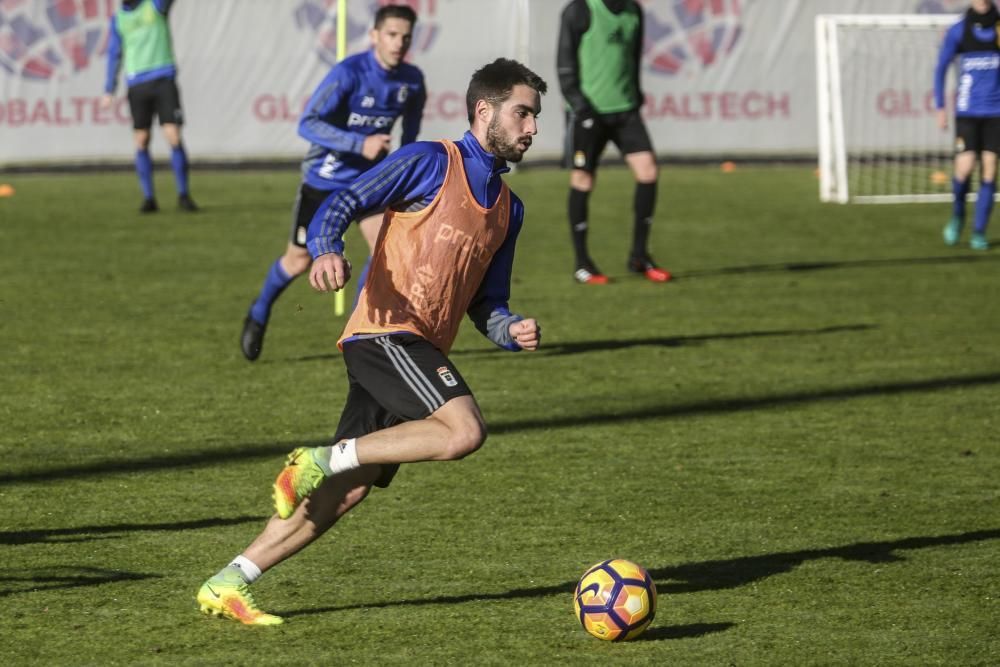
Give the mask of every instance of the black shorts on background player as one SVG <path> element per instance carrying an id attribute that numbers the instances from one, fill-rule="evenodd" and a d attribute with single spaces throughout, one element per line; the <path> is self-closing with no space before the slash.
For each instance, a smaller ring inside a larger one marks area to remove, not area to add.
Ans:
<path id="1" fill-rule="evenodd" d="M 977 153 L 988 151 L 1000 155 L 1000 117 L 968 117 L 962 116 L 956 118 L 956 139 L 955 152 L 959 153 L 967 151 L 973 151 Z"/>
<path id="2" fill-rule="evenodd" d="M 128 97 L 133 124 L 133 128 L 137 130 L 147 130 L 151 128 L 154 114 L 158 117 L 161 125 L 170 123 L 183 126 L 183 113 L 181 107 L 179 91 L 174 78 L 162 78 L 151 81 L 134 85 L 128 88 Z"/>
<path id="3" fill-rule="evenodd" d="M 615 145 L 622 155 L 654 150 L 647 130 L 638 110 L 617 113 L 578 117 L 568 110 L 566 116 L 566 125 L 570 130 L 567 135 L 564 157 L 564 167 L 578 169 L 593 173 L 597 167 L 602 153 L 609 141 Z"/>
<path id="4" fill-rule="evenodd" d="M 300 185 L 293 208 L 293 217 L 290 238 L 291 243 L 299 247 L 306 248 L 308 228 L 313 217 L 323 202 L 333 191 L 314 188 L 303 182 Z"/>

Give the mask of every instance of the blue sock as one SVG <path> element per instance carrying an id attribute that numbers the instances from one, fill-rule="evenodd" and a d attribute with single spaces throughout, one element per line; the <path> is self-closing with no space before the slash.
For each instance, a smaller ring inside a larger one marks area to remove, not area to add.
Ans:
<path id="1" fill-rule="evenodd" d="M 286 273 L 282 267 L 280 258 L 272 264 L 263 284 L 260 294 L 251 307 L 250 314 L 253 319 L 260 324 L 267 324 L 273 304 L 294 278 Z"/>
<path id="2" fill-rule="evenodd" d="M 967 177 L 964 182 L 952 177 L 953 203 L 953 209 L 952 216 L 964 223 L 965 219 L 966 205 L 966 197 L 969 191 L 971 179 Z"/>
<path id="3" fill-rule="evenodd" d="M 180 144 L 172 149 L 171 158 L 172 167 L 175 179 L 178 195 L 184 195 L 188 194 L 188 160 L 183 145 Z"/>
<path id="4" fill-rule="evenodd" d="M 153 167 L 150 152 L 146 149 L 138 149 L 135 155 L 135 168 L 145 200 L 154 198 L 153 175 Z"/>
<path id="5" fill-rule="evenodd" d="M 994 197 L 996 190 L 996 185 L 994 181 L 987 182 L 983 180 L 978 191 L 975 212 L 974 232 L 984 234 L 986 230 L 994 203 Z"/>
<path id="6" fill-rule="evenodd" d="M 366 282 L 372 260 L 371 256 L 368 256 L 360 274 L 357 278 L 357 287 L 352 307 L 352 311 L 356 307 L 362 290 Z"/>

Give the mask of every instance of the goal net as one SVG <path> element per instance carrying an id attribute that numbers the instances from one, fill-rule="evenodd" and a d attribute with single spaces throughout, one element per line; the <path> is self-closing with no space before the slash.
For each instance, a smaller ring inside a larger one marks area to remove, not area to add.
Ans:
<path id="1" fill-rule="evenodd" d="M 871 203 L 950 201 L 954 134 L 954 120 L 949 109 L 949 129 L 938 128 L 933 96 L 934 71 L 945 30 L 961 17 L 954 15 L 818 15 L 815 22 L 816 36 L 820 195 L 821 201 Z M 946 90 L 954 90 L 953 73 L 949 73 Z"/>

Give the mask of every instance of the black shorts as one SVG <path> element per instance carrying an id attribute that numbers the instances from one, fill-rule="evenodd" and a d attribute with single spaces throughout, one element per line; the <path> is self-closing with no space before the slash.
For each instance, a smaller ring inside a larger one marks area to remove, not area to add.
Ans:
<path id="1" fill-rule="evenodd" d="M 343 351 L 349 381 L 349 392 L 333 442 L 354 438 L 404 422 L 425 419 L 453 398 L 473 394 L 456 368 L 440 350 L 421 337 L 410 334 L 392 334 L 346 342 Z M 400 466 L 396 465 L 383 465 L 375 486 L 387 487 Z"/>
<path id="2" fill-rule="evenodd" d="M 181 107 L 179 91 L 174 78 L 162 78 L 131 86 L 128 90 L 128 96 L 134 129 L 141 130 L 147 130 L 151 128 L 154 114 L 158 117 L 161 125 L 168 124 L 183 125 L 183 113 Z"/>
<path id="3" fill-rule="evenodd" d="M 969 151 L 981 152 L 988 151 L 1000 155 L 1000 117 L 956 117 L 956 125 L 955 154 Z"/>
<path id="4" fill-rule="evenodd" d="M 568 110 L 566 118 L 566 132 L 563 163 L 564 167 L 583 170 L 592 173 L 596 170 L 602 153 L 609 140 L 615 144 L 623 155 L 654 150 L 644 123 L 638 110 L 618 113 L 598 115 L 593 117 L 581 119 Z"/>
<path id="5" fill-rule="evenodd" d="M 308 228 L 313 217 L 323 202 L 333 191 L 316 189 L 305 183 L 301 183 L 292 210 L 292 224 L 290 232 L 290 242 L 299 247 L 306 248 Z"/>

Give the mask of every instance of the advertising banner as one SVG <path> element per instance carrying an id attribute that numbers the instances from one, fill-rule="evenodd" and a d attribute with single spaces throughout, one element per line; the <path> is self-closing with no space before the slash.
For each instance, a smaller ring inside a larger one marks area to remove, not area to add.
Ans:
<path id="1" fill-rule="evenodd" d="M 644 111 L 657 152 L 666 156 L 736 155 L 813 156 L 817 147 L 814 18 L 817 13 L 956 13 L 968 5 L 957 0 L 643 0 L 646 28 L 641 80 L 647 99 Z M 336 0 L 175 0 L 170 16 L 185 121 L 184 136 L 192 160 L 286 159 L 301 156 L 307 146 L 295 131 L 302 106 L 336 58 Z M 102 108 L 109 21 L 120 0 L 0 0 L 0 165 L 126 162 L 132 159 L 131 122 L 121 80 L 111 109 Z M 522 60 L 548 81 L 540 132 L 529 158 L 553 158 L 561 152 L 564 119 L 554 60 L 562 0 L 396 0 L 411 5 L 419 15 L 409 60 L 425 72 L 429 95 L 421 139 L 456 138 L 467 128 L 464 93 L 473 70 L 501 55 Z M 372 14 L 385 0 L 349 0 L 347 16 L 348 53 L 367 49 Z M 154 128 L 153 154 L 162 156 L 166 148 Z M 927 70 L 925 90 L 911 91 L 915 99 L 924 99 L 933 74 Z M 897 91 L 881 98 L 883 105 L 910 92 Z"/>

